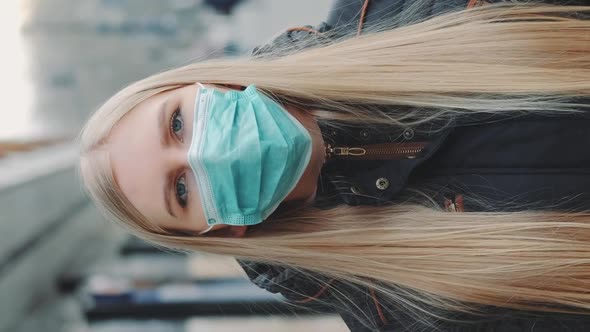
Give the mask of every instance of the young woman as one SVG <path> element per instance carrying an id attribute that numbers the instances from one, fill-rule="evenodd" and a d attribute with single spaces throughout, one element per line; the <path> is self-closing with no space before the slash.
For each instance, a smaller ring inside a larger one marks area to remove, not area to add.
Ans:
<path id="1" fill-rule="evenodd" d="M 138 236 L 162 246 L 187 251 L 195 250 L 237 257 L 255 284 L 284 295 L 294 303 L 340 312 L 352 331 L 452 330 L 536 331 L 583 330 L 590 318 L 590 130 L 590 22 L 584 1 L 565 1 L 568 6 L 537 3 L 478 3 L 471 1 L 346 1 L 338 1 L 327 23 L 318 28 L 304 27 L 292 29 L 247 58 L 205 61 L 157 74 L 127 86 L 106 102 L 88 122 L 81 136 L 81 173 L 90 196 L 108 217 Z"/>

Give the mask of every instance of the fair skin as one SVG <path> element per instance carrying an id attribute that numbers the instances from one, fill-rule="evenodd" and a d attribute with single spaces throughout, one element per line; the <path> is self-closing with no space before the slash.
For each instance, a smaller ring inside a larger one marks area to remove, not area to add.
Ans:
<path id="1" fill-rule="evenodd" d="M 116 181 L 121 190 L 134 206 L 151 221 L 165 229 L 198 233 L 208 228 L 200 201 L 195 179 L 187 158 L 187 153 L 191 143 L 193 124 L 195 100 L 199 87 L 195 84 L 156 95 L 142 102 L 119 121 L 108 137 L 107 149 Z M 286 110 L 296 118 L 311 133 L 313 149 L 311 160 L 304 174 L 293 191 L 287 197 L 285 201 L 299 201 L 303 203 L 313 202 L 317 188 L 317 180 L 324 161 L 324 143 L 317 122 L 313 116 L 289 105 L 284 105 Z M 243 237 L 247 226 L 216 225 L 207 235 Z M 213 86 L 223 92 L 229 88 Z M 239 86 L 231 86 L 233 90 Z"/>

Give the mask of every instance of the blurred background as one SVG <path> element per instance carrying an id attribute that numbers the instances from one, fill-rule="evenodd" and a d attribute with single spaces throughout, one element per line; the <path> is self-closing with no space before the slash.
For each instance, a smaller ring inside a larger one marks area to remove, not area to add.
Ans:
<path id="1" fill-rule="evenodd" d="M 251 284 L 233 259 L 197 253 L 186 255 L 162 251 L 126 234 L 100 217 L 83 193 L 75 169 L 77 150 L 72 141 L 87 117 L 109 96 L 128 83 L 158 71 L 207 58 L 248 54 L 253 47 L 266 42 L 289 27 L 321 23 L 328 15 L 333 0 L 83 0 L 11 0 L 0 2 L 0 37 L 3 47 L 0 64 L 0 309 L 0 332 L 52 332 L 163 331 L 178 332 L 209 331 L 347 331 L 339 317 L 311 313 L 284 304 L 279 296 L 268 293 Z"/>

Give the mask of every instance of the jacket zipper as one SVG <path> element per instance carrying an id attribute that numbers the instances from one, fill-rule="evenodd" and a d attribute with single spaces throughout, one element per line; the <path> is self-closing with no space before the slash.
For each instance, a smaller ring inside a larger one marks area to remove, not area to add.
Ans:
<path id="1" fill-rule="evenodd" d="M 326 144 L 326 160 L 333 159 L 352 159 L 375 160 L 414 159 L 424 149 L 427 144 L 426 142 L 414 142 L 410 143 L 387 143 L 356 146 L 333 146 L 330 144 Z"/>

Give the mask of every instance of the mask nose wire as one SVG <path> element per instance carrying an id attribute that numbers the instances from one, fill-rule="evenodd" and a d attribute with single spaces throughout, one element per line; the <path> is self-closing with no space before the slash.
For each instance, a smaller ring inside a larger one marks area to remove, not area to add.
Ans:
<path id="1" fill-rule="evenodd" d="M 187 154 L 187 158 L 186 162 L 189 167 L 188 167 L 193 175 L 193 177 L 196 181 L 196 177 L 197 175 L 194 171 L 192 166 L 190 165 L 189 160 L 190 148 L 189 146 L 189 151 L 187 151 L 186 156 Z M 198 233 L 200 235 L 202 235 L 210 231 L 214 226 L 215 225 L 210 225 L 207 229 Z M 199 89 L 205 89 L 205 87 L 202 83 L 198 82 L 196 84 L 198 85 Z M 196 99 L 194 103 L 198 103 L 198 99 Z M 192 140 L 191 142 L 191 147 L 194 142 Z M 199 92 L 198 91 L 197 94 L 197 98 L 199 94 Z M 195 109 L 196 109 L 196 104 L 194 105 Z M 195 130 L 195 128 L 192 129 Z"/>

